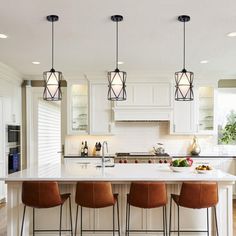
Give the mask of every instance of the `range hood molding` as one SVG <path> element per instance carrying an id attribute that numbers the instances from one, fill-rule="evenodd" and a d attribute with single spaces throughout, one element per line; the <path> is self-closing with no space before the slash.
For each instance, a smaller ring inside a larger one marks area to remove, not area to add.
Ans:
<path id="1" fill-rule="evenodd" d="M 151 122 L 166 121 L 170 121 L 172 116 L 172 109 L 168 108 L 145 107 L 141 107 L 133 108 L 135 107 L 131 107 L 129 108 L 113 108 L 114 114 L 114 121 L 117 122 L 127 121 L 128 122 Z"/>

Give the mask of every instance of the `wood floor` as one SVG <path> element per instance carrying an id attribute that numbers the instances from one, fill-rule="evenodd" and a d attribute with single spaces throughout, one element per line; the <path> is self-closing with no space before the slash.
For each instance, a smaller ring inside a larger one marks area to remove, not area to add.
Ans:
<path id="1" fill-rule="evenodd" d="M 7 223 L 6 214 L 6 208 L 5 204 L 0 204 L 0 236 L 5 236 L 7 235 L 6 228 Z M 234 226 L 234 231 L 233 235 L 236 235 L 236 200 L 234 200 L 233 205 L 234 209 L 233 213 L 234 212 L 233 218 Z"/>
<path id="2" fill-rule="evenodd" d="M 5 204 L 0 204 L 0 236 L 5 236 L 7 235 L 6 228 L 7 221 L 6 216 L 6 208 Z"/>

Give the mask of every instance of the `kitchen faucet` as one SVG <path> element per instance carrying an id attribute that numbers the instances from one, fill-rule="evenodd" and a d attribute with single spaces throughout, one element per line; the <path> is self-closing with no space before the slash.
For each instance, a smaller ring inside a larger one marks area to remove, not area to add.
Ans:
<path id="1" fill-rule="evenodd" d="M 104 147 L 106 144 L 106 150 L 108 154 L 108 145 L 107 141 L 104 141 L 102 144 L 102 167 L 104 167 L 105 162 L 105 158 Z"/>

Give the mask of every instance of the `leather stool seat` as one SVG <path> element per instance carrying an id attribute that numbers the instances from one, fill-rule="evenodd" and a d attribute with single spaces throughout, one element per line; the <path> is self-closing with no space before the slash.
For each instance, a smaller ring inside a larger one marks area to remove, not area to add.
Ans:
<path id="1" fill-rule="evenodd" d="M 184 182 L 182 185 L 180 195 L 175 194 L 171 194 L 170 216 L 170 221 L 169 232 L 169 236 L 171 232 L 178 232 L 178 236 L 180 232 L 185 232 L 179 230 L 179 209 L 180 205 L 182 207 L 194 209 L 201 209 L 206 208 L 207 210 L 207 230 L 203 232 L 208 232 L 209 235 L 209 229 L 208 208 L 213 208 L 215 212 L 215 217 L 217 234 L 218 236 L 218 229 L 216 212 L 216 208 L 215 208 L 218 202 L 218 187 L 217 183 L 213 182 Z M 172 200 L 175 202 L 178 207 L 178 231 L 174 230 L 171 230 L 171 216 Z M 193 231 L 196 232 L 198 231 Z"/>
<path id="2" fill-rule="evenodd" d="M 130 206 L 147 209 L 162 207 L 163 207 L 163 230 L 152 230 L 149 232 L 163 232 L 164 236 L 167 231 L 166 209 L 167 199 L 166 185 L 162 182 L 133 182 L 130 187 L 130 191 L 127 195 L 126 219 L 126 232 L 129 236 L 129 232 L 133 232 L 133 231 L 137 232 L 139 230 L 131 230 L 129 229 L 130 223 Z M 148 232 L 148 229 L 143 231 Z M 142 232 L 142 230 L 139 231 Z"/>
<path id="3" fill-rule="evenodd" d="M 35 226 L 34 222 L 35 218 L 35 208 L 50 208 L 58 206 L 60 206 L 60 226 L 59 230 L 48 230 L 51 231 L 59 231 L 61 236 L 61 227 L 62 211 L 62 207 L 66 200 L 69 199 L 70 215 L 71 225 L 71 229 L 69 230 L 62 230 L 65 231 L 70 231 L 73 236 L 72 221 L 71 204 L 70 193 L 60 194 L 59 188 L 57 182 L 39 181 L 31 181 L 29 182 L 23 182 L 22 185 L 22 202 L 24 205 L 23 220 L 22 218 L 21 236 L 23 233 L 24 219 L 26 207 L 32 207 L 33 209 L 33 233 L 43 231 L 48 231 L 46 230 L 35 230 Z"/>
<path id="4" fill-rule="evenodd" d="M 81 236 L 84 231 L 88 232 L 92 231 L 90 232 L 99 231 L 97 230 L 83 230 L 82 227 L 82 215 L 83 215 L 82 211 L 83 207 L 97 209 L 95 208 L 113 207 L 113 230 L 104 230 L 105 231 L 113 231 L 113 236 L 115 232 L 116 231 L 118 231 L 119 236 L 120 234 L 119 212 L 118 195 L 119 194 L 113 194 L 112 189 L 111 183 L 107 182 L 78 182 L 76 188 L 76 192 L 75 201 L 77 205 L 76 215 L 75 234 L 76 236 L 77 230 L 78 210 L 78 206 L 82 207 L 81 208 L 81 225 L 80 234 Z M 114 217 L 115 205 L 117 205 L 117 214 L 118 226 L 118 230 L 116 230 L 115 229 Z M 100 232 L 103 231 L 103 230 L 99 230 Z"/>

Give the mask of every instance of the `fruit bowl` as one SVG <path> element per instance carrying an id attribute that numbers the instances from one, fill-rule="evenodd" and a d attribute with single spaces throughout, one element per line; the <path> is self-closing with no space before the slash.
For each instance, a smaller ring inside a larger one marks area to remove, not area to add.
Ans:
<path id="1" fill-rule="evenodd" d="M 197 173 L 202 174 L 207 174 L 212 173 L 213 170 L 197 170 L 196 169 Z"/>
<path id="2" fill-rule="evenodd" d="M 203 174 L 207 174 L 212 172 L 213 170 L 214 169 L 210 166 L 206 165 L 207 166 L 203 165 L 201 165 L 197 167 L 194 169 L 198 172 L 196 173 Z"/>
<path id="3" fill-rule="evenodd" d="M 170 169 L 174 172 L 189 172 L 193 170 L 192 166 L 188 167 L 179 167 L 169 166 Z"/>
<path id="4" fill-rule="evenodd" d="M 189 158 L 183 158 L 174 160 L 171 162 L 169 167 L 172 171 L 177 172 L 188 172 L 192 170 L 193 169 L 192 167 L 193 161 L 192 159 L 188 157 Z"/>

